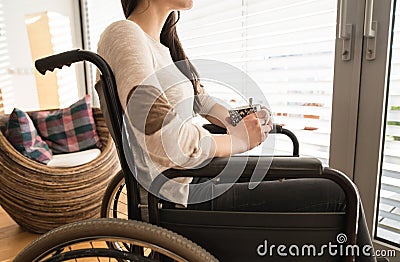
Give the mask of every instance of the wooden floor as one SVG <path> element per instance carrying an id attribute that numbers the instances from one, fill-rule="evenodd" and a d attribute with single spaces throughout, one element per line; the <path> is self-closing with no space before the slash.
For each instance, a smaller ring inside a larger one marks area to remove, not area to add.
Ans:
<path id="1" fill-rule="evenodd" d="M 0 262 L 8 261 L 12 261 L 13 259 L 19 252 L 21 250 L 32 241 L 40 235 L 29 233 L 20 228 L 5 212 L 0 205 Z"/>

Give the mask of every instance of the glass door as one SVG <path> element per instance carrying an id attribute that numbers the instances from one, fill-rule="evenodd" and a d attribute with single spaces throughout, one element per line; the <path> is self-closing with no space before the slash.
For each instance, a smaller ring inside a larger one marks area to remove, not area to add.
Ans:
<path id="1" fill-rule="evenodd" d="M 393 31 L 393 40 L 391 44 L 391 55 L 388 88 L 388 99 L 386 107 L 386 116 L 384 142 L 382 153 L 382 165 L 381 170 L 379 198 L 377 217 L 377 222 L 376 238 L 400 247 L 400 43 L 400 4 L 396 4 Z"/>
<path id="2" fill-rule="evenodd" d="M 324 164 L 328 164 L 330 156 L 332 103 L 335 79 L 342 79 L 343 75 L 335 77 L 334 69 L 343 63 L 340 55 L 335 63 L 335 56 L 342 53 L 342 47 L 337 42 L 337 24 L 340 5 L 346 5 L 348 12 L 343 19 L 350 23 L 356 23 L 359 18 L 351 15 L 350 10 L 358 10 L 359 6 L 328 0 L 277 0 L 259 1 L 253 0 L 233 1 L 229 0 L 219 1 L 204 0 L 194 2 L 193 9 L 183 13 L 178 27 L 183 45 L 190 59 L 210 59 L 224 62 L 239 68 L 253 79 L 266 97 L 274 114 L 274 121 L 295 132 L 300 142 L 300 154 L 318 157 Z M 238 99 L 237 94 L 226 88 L 217 87 L 208 83 L 204 86 L 209 93 L 233 106 L 243 105 L 247 101 Z M 292 145 L 288 139 L 278 136 L 274 154 L 290 154 Z M 347 67 L 360 66 L 352 61 L 357 55 L 353 54 L 345 62 Z M 351 84 L 342 81 L 335 81 L 345 87 Z M 244 89 L 241 93 L 245 95 L 252 91 Z M 338 74 L 347 74 L 345 69 Z M 348 95 L 337 93 L 339 97 Z M 343 143 L 337 139 L 337 143 Z"/>

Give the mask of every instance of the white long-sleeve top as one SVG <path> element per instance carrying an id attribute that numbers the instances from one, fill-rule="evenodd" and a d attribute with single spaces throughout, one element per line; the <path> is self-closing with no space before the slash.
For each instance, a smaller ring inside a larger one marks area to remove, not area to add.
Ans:
<path id="1" fill-rule="evenodd" d="M 173 168 L 180 169 L 192 168 L 198 166 L 215 155 L 215 146 L 209 132 L 197 125 L 192 123 L 193 113 L 207 114 L 216 102 L 202 90 L 199 96 L 200 106 L 193 112 L 194 94 L 192 83 L 179 70 L 173 62 L 168 48 L 150 37 L 134 22 L 127 20 L 123 20 L 111 24 L 103 33 L 98 44 L 98 54 L 108 62 L 115 76 L 119 98 L 124 110 L 128 117 L 134 136 L 129 138 L 129 144 L 123 149 L 133 151 L 139 183 L 147 190 L 155 177 L 167 169 Z M 160 192 L 163 197 L 173 202 L 185 205 L 187 203 L 190 178 L 178 178 L 167 182 Z"/>

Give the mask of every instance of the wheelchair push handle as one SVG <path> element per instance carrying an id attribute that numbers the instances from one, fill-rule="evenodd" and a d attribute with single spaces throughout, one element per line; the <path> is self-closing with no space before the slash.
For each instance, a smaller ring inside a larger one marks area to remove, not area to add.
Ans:
<path id="1" fill-rule="evenodd" d="M 78 50 L 73 50 L 46 57 L 36 60 L 35 65 L 36 69 L 43 75 L 48 71 L 54 71 L 55 67 L 60 69 L 64 66 L 71 66 L 73 63 L 82 61 L 85 60 L 81 57 L 79 48 Z"/>
<path id="2" fill-rule="evenodd" d="M 42 58 L 35 61 L 35 67 L 40 73 L 44 75 L 48 71 L 53 71 L 57 68 L 61 69 L 64 66 L 71 66 L 73 63 L 87 61 L 93 63 L 100 71 L 103 78 L 109 86 L 115 86 L 114 76 L 111 69 L 107 63 L 102 57 L 95 53 L 90 51 L 75 49 L 77 50 L 72 50 Z"/>

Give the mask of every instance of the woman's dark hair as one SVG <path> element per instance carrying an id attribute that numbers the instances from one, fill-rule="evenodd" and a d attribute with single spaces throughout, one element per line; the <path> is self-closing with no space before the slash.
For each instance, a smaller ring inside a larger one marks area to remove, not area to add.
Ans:
<path id="1" fill-rule="evenodd" d="M 195 95 L 199 93 L 200 82 L 199 79 L 199 75 L 192 63 L 189 60 L 184 51 L 180 41 L 177 32 L 176 25 L 179 20 L 180 16 L 179 10 L 176 17 L 175 12 L 171 12 L 168 17 L 162 29 L 160 37 L 160 42 L 169 48 L 172 59 L 175 62 L 182 61 L 176 64 L 179 69 L 192 83 Z M 134 10 L 138 4 L 138 0 L 121 0 L 121 2 L 125 17 L 128 18 Z M 195 99 L 195 103 L 198 103 L 197 99 Z"/>

